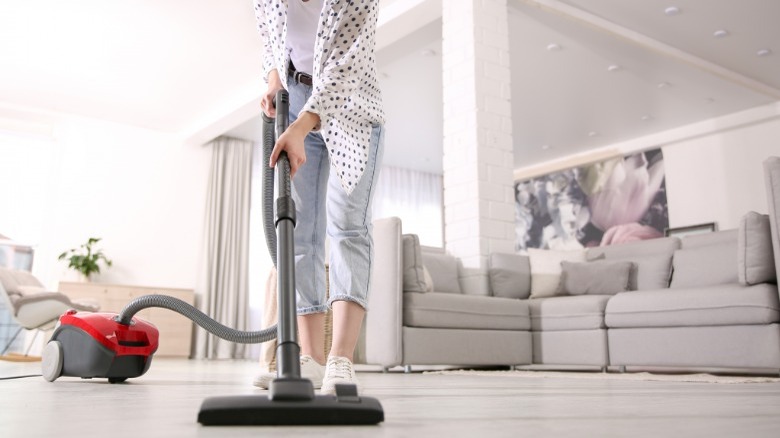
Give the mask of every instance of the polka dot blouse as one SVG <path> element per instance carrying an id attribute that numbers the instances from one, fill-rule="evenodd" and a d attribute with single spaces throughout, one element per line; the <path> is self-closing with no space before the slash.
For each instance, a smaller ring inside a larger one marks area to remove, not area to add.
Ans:
<path id="1" fill-rule="evenodd" d="M 367 164 L 372 124 L 384 124 L 384 113 L 381 93 L 377 83 L 374 51 L 379 0 L 324 0 L 314 48 L 313 88 L 311 97 L 302 109 L 319 115 L 321 124 L 314 128 L 320 131 L 328 148 L 331 166 L 336 171 L 342 186 L 349 195 L 361 177 Z M 265 44 L 263 56 L 263 67 L 265 79 L 271 70 L 276 69 L 283 85 L 287 83 L 287 67 L 290 56 L 285 47 L 287 28 L 287 2 L 301 0 L 254 0 L 258 27 Z"/>

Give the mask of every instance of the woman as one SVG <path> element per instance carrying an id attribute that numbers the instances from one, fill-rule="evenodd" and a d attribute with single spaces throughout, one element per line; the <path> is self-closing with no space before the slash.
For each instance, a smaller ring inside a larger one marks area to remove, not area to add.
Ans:
<path id="1" fill-rule="evenodd" d="M 374 53 L 378 0 L 254 0 L 259 30 L 264 41 L 263 68 L 268 87 L 260 105 L 268 116 L 275 117 L 273 99 L 279 89 L 286 88 L 290 96 L 290 126 L 279 138 L 273 150 L 269 165 L 274 167 L 280 151 L 286 151 L 290 160 L 293 192 L 297 213 L 295 248 L 299 338 L 301 350 L 301 373 L 325 394 L 335 394 L 335 383 L 357 383 L 353 366 L 353 355 L 365 313 L 370 282 L 373 243 L 371 233 L 371 204 L 382 158 L 384 134 L 382 100 L 376 77 Z M 329 358 L 324 353 L 324 319 L 329 306 L 333 312 L 333 337 Z M 330 238 L 330 298 L 325 300 L 325 234 Z M 275 375 L 264 372 L 254 380 L 255 385 L 266 389 Z"/>

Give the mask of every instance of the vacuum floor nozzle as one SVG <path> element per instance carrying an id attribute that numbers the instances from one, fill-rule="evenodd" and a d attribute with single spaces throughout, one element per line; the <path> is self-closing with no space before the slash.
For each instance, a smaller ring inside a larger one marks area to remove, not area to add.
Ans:
<path id="1" fill-rule="evenodd" d="M 369 397 L 341 397 L 330 395 L 317 395 L 312 400 L 294 401 L 272 400 L 268 395 L 243 395 L 241 396 L 226 396 L 206 398 L 202 404 L 198 416 L 198 422 L 205 426 L 258 425 L 374 425 L 384 421 L 384 413 L 381 405 L 377 399 Z"/>

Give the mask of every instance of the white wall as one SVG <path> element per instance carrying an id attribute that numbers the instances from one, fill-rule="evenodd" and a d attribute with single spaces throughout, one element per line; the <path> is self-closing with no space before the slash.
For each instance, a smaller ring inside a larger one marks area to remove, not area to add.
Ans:
<path id="1" fill-rule="evenodd" d="M 22 232 L 25 240 L 36 245 L 34 272 L 48 287 L 55 288 L 59 280 L 74 278 L 63 262 L 56 261 L 57 255 L 67 249 L 78 246 L 90 237 L 102 237 L 101 248 L 115 264 L 94 279 L 99 282 L 167 287 L 196 288 L 200 260 L 210 155 L 210 149 L 199 146 L 186 146 L 173 135 L 99 120 L 57 115 L 52 120 L 53 138 L 50 142 L 49 157 L 43 156 L 43 190 L 19 184 L 10 196 L 8 191 L 1 192 L 12 199 L 0 199 L 2 206 L 18 204 L 20 199 L 37 208 L 3 208 L 3 215 L 9 215 L 8 219 L 0 221 L 6 228 L 0 232 L 16 238 L 9 226 L 19 228 L 19 224 L 30 223 Z M 0 184 L 13 184 L 1 175 Z M 5 137 L 7 152 L 9 137 Z"/>
<path id="2" fill-rule="evenodd" d="M 680 227 L 716 221 L 719 230 L 738 228 L 741 217 L 749 211 L 767 213 L 766 191 L 764 186 L 763 163 L 769 156 L 780 156 L 780 101 L 770 104 L 621 142 L 607 145 L 593 150 L 515 170 L 515 181 L 602 160 L 608 157 L 625 156 L 644 150 L 661 147 L 663 151 L 670 227 Z"/>
<path id="3" fill-rule="evenodd" d="M 770 156 L 780 156 L 780 117 L 759 123 L 701 136 L 697 138 L 663 146 L 666 174 L 666 181 L 670 227 L 677 227 L 716 221 L 721 231 L 738 227 L 740 219 L 749 210 L 767 214 L 766 190 L 764 186 L 763 161 Z"/>

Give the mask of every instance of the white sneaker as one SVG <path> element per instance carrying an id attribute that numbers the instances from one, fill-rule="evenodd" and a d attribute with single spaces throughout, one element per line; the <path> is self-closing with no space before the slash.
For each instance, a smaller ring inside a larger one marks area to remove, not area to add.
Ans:
<path id="1" fill-rule="evenodd" d="M 327 362 L 325 372 L 325 376 L 322 383 L 321 394 L 332 395 L 336 395 L 335 384 L 353 384 L 359 388 L 359 384 L 354 369 L 353 364 L 348 358 L 335 356 L 330 356 Z"/>
<path id="2" fill-rule="evenodd" d="M 312 381 L 313 387 L 318 390 L 322 385 L 325 372 L 325 366 L 319 364 L 310 355 L 302 355 L 300 359 L 301 376 Z M 269 388 L 272 380 L 274 380 L 277 376 L 276 372 L 267 371 L 257 375 L 253 381 L 253 385 L 265 389 Z"/>

